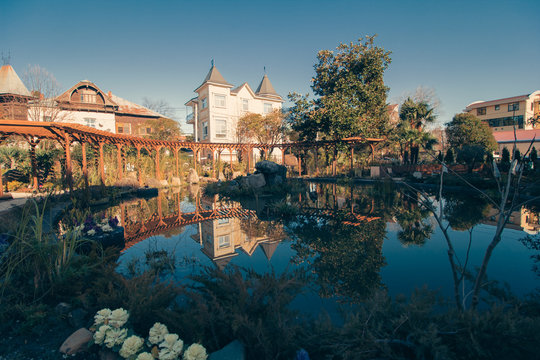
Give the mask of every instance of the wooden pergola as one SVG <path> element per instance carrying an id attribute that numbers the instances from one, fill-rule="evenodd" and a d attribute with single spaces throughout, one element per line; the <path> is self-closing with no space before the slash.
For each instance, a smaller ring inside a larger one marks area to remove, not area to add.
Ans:
<path id="1" fill-rule="evenodd" d="M 228 150 L 232 161 L 233 151 L 247 153 L 247 172 L 251 170 L 253 149 L 262 149 L 266 151 L 278 148 L 282 151 L 282 164 L 287 150 L 315 150 L 315 168 L 318 168 L 317 161 L 318 148 L 333 148 L 336 155 L 338 145 L 345 145 L 351 148 L 351 170 L 353 166 L 353 159 L 354 147 L 362 144 L 369 144 L 373 152 L 376 144 L 384 140 L 382 139 L 354 137 L 336 141 L 297 142 L 270 145 L 266 144 L 246 143 L 219 143 L 159 140 L 120 134 L 116 134 L 77 124 L 56 122 L 42 122 L 11 120 L 1 120 L 0 125 L 0 144 L 10 136 L 21 136 L 29 143 L 34 191 L 38 189 L 37 161 L 35 151 L 37 146 L 41 140 L 46 139 L 57 141 L 64 149 L 66 163 L 65 168 L 65 175 L 69 190 L 73 188 L 71 156 L 71 144 L 78 142 L 82 147 L 82 170 L 85 186 L 88 186 L 88 164 L 86 156 L 86 146 L 91 146 L 99 155 L 96 162 L 99 172 L 101 183 L 105 183 L 104 155 L 103 148 L 105 144 L 113 145 L 117 147 L 118 179 L 123 178 L 123 150 L 130 147 L 137 149 L 138 182 L 142 184 L 142 175 L 140 170 L 141 158 L 141 149 L 146 149 L 150 155 L 155 150 L 155 175 L 157 180 L 161 179 L 159 167 L 161 149 L 166 148 L 174 152 L 175 160 L 175 171 L 177 178 L 179 175 L 179 161 L 178 152 L 182 149 L 190 149 L 193 153 L 193 163 L 196 171 L 200 151 L 206 149 L 219 154 L 224 150 Z M 2 179 L 0 172 L 0 196 L 3 192 Z M 301 175 L 301 160 L 298 156 L 298 163 L 299 175 Z M 336 175 L 335 161 L 334 157 L 333 175 Z M 215 159 L 213 159 L 213 169 L 215 174 Z"/>

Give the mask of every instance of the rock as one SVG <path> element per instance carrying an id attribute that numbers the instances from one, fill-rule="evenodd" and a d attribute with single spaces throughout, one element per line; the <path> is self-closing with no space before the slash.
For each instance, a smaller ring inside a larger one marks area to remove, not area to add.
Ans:
<path id="1" fill-rule="evenodd" d="M 414 171 L 416 172 L 412 172 L 414 173 L 412 174 L 414 178 L 419 179 L 423 178 L 422 177 L 422 173 L 418 171 Z"/>
<path id="2" fill-rule="evenodd" d="M 378 166 L 371 166 L 370 169 L 370 177 L 372 178 L 376 178 L 380 177 L 380 167 Z"/>
<path id="3" fill-rule="evenodd" d="M 243 172 L 241 171 L 234 171 L 232 174 L 232 179 L 235 179 L 243 175 Z"/>
<path id="4" fill-rule="evenodd" d="M 209 355 L 208 360 L 245 360 L 245 347 L 240 341 L 236 340 L 227 345 L 222 349 L 212 353 Z"/>
<path id="5" fill-rule="evenodd" d="M 223 173 L 223 172 L 220 171 L 218 175 L 218 180 L 222 181 L 226 181 L 226 179 Z"/>
<path id="6" fill-rule="evenodd" d="M 78 309 L 75 309 L 69 313 L 68 321 L 72 327 L 73 326 L 75 328 L 79 328 L 84 326 L 85 324 L 85 317 L 87 316 L 87 312 L 80 308 L 76 308 Z"/>
<path id="7" fill-rule="evenodd" d="M 61 316 L 64 316 L 68 314 L 71 310 L 71 305 L 68 304 L 64 302 L 60 302 L 55 308 L 55 313 Z"/>
<path id="8" fill-rule="evenodd" d="M 195 169 L 190 169 L 190 171 L 187 179 L 188 183 L 192 184 L 199 183 L 199 177 Z"/>
<path id="9" fill-rule="evenodd" d="M 72 355 L 82 351 L 86 351 L 86 345 L 92 340 L 93 336 L 92 332 L 85 328 L 80 328 L 67 338 L 61 346 L 59 352 L 69 355 Z"/>
<path id="10" fill-rule="evenodd" d="M 117 180 L 114 184 L 114 186 L 120 187 L 124 187 L 139 188 L 139 183 L 137 179 L 133 177 L 124 177 L 124 178 Z"/>
<path id="11" fill-rule="evenodd" d="M 255 166 L 256 170 L 261 173 L 266 174 L 278 174 L 283 176 L 286 175 L 286 171 L 287 171 L 286 167 L 278 164 L 274 162 L 266 160 L 262 160 L 264 161 L 257 162 Z"/>
<path id="12" fill-rule="evenodd" d="M 161 185 L 160 181 L 154 178 L 147 178 L 145 182 L 146 182 L 146 185 L 150 188 L 157 188 L 161 187 Z"/>
<path id="13" fill-rule="evenodd" d="M 270 174 L 264 177 L 268 186 L 279 185 L 283 184 L 284 181 L 282 176 L 278 174 Z"/>
<path id="14" fill-rule="evenodd" d="M 181 185 L 181 181 L 180 178 L 176 177 L 172 177 L 171 182 L 171 186 L 179 186 Z"/>
<path id="15" fill-rule="evenodd" d="M 265 178 L 264 174 L 254 174 L 254 175 L 247 177 L 248 186 L 255 189 L 264 187 L 266 184 Z"/>
<path id="16" fill-rule="evenodd" d="M 160 180 L 160 186 L 163 187 L 167 187 L 168 185 L 168 181 L 166 180 Z"/>

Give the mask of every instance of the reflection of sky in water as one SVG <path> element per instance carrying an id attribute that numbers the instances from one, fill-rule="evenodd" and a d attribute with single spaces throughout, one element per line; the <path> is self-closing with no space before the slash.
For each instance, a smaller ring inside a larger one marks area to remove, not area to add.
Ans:
<path id="1" fill-rule="evenodd" d="M 406 247 L 398 240 L 397 234 L 400 228 L 396 223 L 387 223 L 387 232 L 381 249 L 387 265 L 381 268 L 382 281 L 393 297 L 401 293 L 409 294 L 415 289 L 426 285 L 433 290 L 439 290 L 451 300 L 453 293 L 453 285 L 446 241 L 437 227 L 429 240 L 422 246 L 410 245 Z M 205 224 L 186 225 L 180 233 L 167 238 L 160 235 L 146 239 L 132 246 L 120 257 L 118 271 L 125 273 L 127 264 L 133 259 L 139 258 L 144 266 L 145 252 L 164 250 L 175 255 L 177 268 L 173 276 L 175 281 L 181 282 L 184 278 L 199 271 L 202 266 L 216 266 L 207 254 L 203 253 L 201 244 L 197 241 L 200 227 L 211 226 L 212 221 Z M 488 277 L 510 285 L 510 289 L 517 295 L 521 296 L 531 292 L 540 285 L 539 277 L 531 270 L 534 264 L 530 257 L 533 253 L 518 241 L 526 234 L 518 230 L 505 229 L 502 240 L 493 253 L 488 268 Z M 296 254 L 289 239 L 285 239 L 277 244 L 269 260 L 260 243 L 250 256 L 241 247 L 235 248 L 237 256 L 227 257 L 228 263 L 254 270 L 259 273 L 269 272 L 273 269 L 277 273 L 293 269 L 297 266 L 291 263 Z M 495 227 L 481 224 L 474 228 L 468 263 L 468 270 L 480 266 L 484 253 Z M 334 315 L 337 309 L 332 299 L 321 299 L 312 291 L 308 291 L 294 301 L 293 306 L 308 313 L 317 314 L 323 309 Z M 469 231 L 449 231 L 455 249 L 462 264 L 465 260 L 469 239 Z M 184 212 L 195 211 L 195 205 L 184 200 L 181 207 Z"/>

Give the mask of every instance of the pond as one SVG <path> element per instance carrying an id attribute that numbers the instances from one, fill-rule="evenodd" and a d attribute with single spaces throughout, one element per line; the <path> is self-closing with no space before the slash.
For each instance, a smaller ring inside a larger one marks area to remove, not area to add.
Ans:
<path id="1" fill-rule="evenodd" d="M 390 184 L 342 185 L 323 183 L 306 183 L 302 190 L 276 198 L 262 197 L 237 201 L 202 195 L 199 187 L 162 191 L 157 198 L 130 200 L 102 211 L 108 216 L 116 216 L 123 227 L 126 243 L 118 262 L 118 271 L 124 274 L 153 267 L 163 273 L 164 277 L 182 283 L 205 267 L 229 268 L 235 265 L 261 273 L 272 271 L 279 273 L 300 269 L 309 275 L 310 289 L 294 302 L 294 306 L 309 313 L 317 313 L 323 310 L 331 314 L 335 313 L 337 304 L 360 302 L 376 289 L 385 288 L 391 296 L 410 295 L 415 289 L 425 287 L 436 290 L 451 301 L 455 294 L 452 266 L 448 253 L 448 243 L 431 214 L 420 207 L 418 193 L 410 190 L 399 189 Z M 446 194 L 443 200 L 445 215 L 450 227 L 449 236 L 456 255 L 454 269 L 466 279 L 459 287 L 460 296 L 468 302 L 472 284 L 470 280 L 479 266 L 495 230 L 495 212 L 487 202 L 471 194 Z M 523 208 L 513 214 L 503 234 L 503 239 L 494 251 L 488 267 L 488 285 L 507 286 L 512 293 L 521 297 L 534 291 L 540 284 L 535 258 L 537 253 L 522 239 L 538 232 L 538 213 L 531 209 Z"/>

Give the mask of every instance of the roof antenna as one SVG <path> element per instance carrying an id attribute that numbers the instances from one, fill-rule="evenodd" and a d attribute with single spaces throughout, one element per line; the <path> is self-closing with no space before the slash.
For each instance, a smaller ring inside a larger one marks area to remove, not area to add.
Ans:
<path id="1" fill-rule="evenodd" d="M 212 57 L 211 62 L 211 66 L 214 67 L 214 60 Z"/>
<path id="2" fill-rule="evenodd" d="M 5 55 L 2 51 L 2 56 L 1 56 L 3 64 L 4 65 L 9 65 L 11 61 L 11 54 L 9 51 L 7 55 Z"/>
<path id="3" fill-rule="evenodd" d="M 266 66 L 263 67 L 264 71 L 264 75 L 268 74 L 266 72 Z"/>

